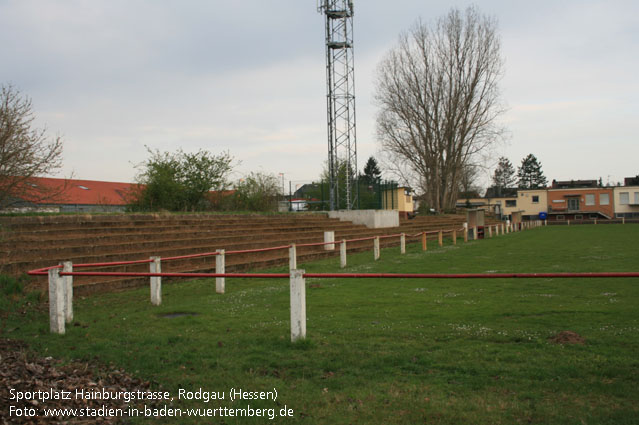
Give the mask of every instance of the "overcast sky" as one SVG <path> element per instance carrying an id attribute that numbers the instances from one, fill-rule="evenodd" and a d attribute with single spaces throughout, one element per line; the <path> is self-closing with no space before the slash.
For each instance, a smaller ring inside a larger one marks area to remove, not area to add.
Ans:
<path id="1" fill-rule="evenodd" d="M 316 8 L 317 0 L 246 0 L 233 2 L 209 0 L 0 0 L 0 84 L 11 84 L 31 98 L 39 125 L 64 138 L 64 169 L 59 175 L 91 180 L 134 181 L 137 165 L 149 156 L 144 146 L 163 151 L 227 151 L 242 163 L 236 167 L 235 179 L 252 170 L 284 175 L 286 187 L 319 178 L 327 153 L 326 129 L 324 23 Z M 502 118 L 508 130 L 508 141 L 497 148 L 496 155 L 508 157 L 516 168 L 527 154 L 534 153 L 540 161 L 549 180 L 592 179 L 614 182 L 639 174 L 639 2 L 635 0 L 507 0 L 474 1 L 482 13 L 498 18 L 505 68 L 501 86 L 508 112 Z M 418 18 L 430 23 L 453 7 L 466 8 L 472 1 L 355 0 L 354 45 L 359 170 L 379 149 L 375 136 L 375 106 L 373 102 L 375 68 L 386 52 L 396 45 L 399 34 L 412 26 Z"/>

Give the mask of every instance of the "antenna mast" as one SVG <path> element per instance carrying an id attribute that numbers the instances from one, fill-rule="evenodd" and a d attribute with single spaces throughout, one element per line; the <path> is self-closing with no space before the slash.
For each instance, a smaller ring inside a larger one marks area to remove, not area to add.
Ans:
<path id="1" fill-rule="evenodd" d="M 355 113 L 354 76 L 353 37 L 353 0 L 318 0 L 318 12 L 323 13 L 325 17 L 326 41 L 327 110 L 330 210 L 345 209 L 357 208 L 358 189 L 357 180 L 357 159 Z"/>

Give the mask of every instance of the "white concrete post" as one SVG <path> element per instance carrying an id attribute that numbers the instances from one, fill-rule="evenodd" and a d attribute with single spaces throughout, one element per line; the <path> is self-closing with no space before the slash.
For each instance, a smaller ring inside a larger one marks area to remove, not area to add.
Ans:
<path id="1" fill-rule="evenodd" d="M 376 236 L 374 240 L 374 260 L 379 260 L 380 256 L 380 241 L 379 236 Z"/>
<path id="2" fill-rule="evenodd" d="M 544 226 L 548 226 L 547 225 L 548 222 L 546 218 L 544 221 Z"/>
<path id="3" fill-rule="evenodd" d="M 511 221 L 507 220 L 506 225 L 506 233 L 509 233 L 510 231 L 510 222 Z"/>
<path id="4" fill-rule="evenodd" d="M 59 276 L 60 270 L 59 268 L 51 268 L 48 272 L 49 296 L 50 333 L 65 334 L 65 311 L 64 307 L 65 301 L 65 288 L 63 279 Z"/>
<path id="5" fill-rule="evenodd" d="M 404 233 L 403 232 L 400 236 L 400 252 L 401 254 L 405 254 L 406 252 L 406 238 Z"/>
<path id="6" fill-rule="evenodd" d="M 162 296 L 161 295 L 161 276 L 151 276 L 150 279 L 150 293 L 151 301 L 152 305 L 158 306 L 161 305 Z M 151 261 L 150 266 L 150 273 L 161 273 L 161 257 L 150 257 Z"/>
<path id="7" fill-rule="evenodd" d="M 346 240 L 342 240 L 342 242 L 340 245 L 340 267 L 344 269 L 347 265 L 347 249 Z"/>
<path id="8" fill-rule="evenodd" d="M 324 234 L 324 242 L 326 243 L 335 241 L 335 235 L 334 231 L 325 231 Z M 326 244 L 328 245 L 324 245 L 324 250 L 331 250 L 329 251 L 335 250 L 335 244 Z"/>
<path id="9" fill-rule="evenodd" d="M 495 230 L 496 236 L 499 236 L 499 227 L 500 227 L 498 223 L 496 226 L 495 224 Z"/>
<path id="10" fill-rule="evenodd" d="M 219 249 L 215 251 L 219 254 L 216 257 L 216 271 L 215 269 L 216 274 L 225 274 L 225 249 Z M 221 294 L 225 293 L 225 277 L 216 277 L 216 293 Z"/>
<path id="11" fill-rule="evenodd" d="M 478 240 L 478 227 L 476 226 L 474 226 L 473 231 L 473 240 Z"/>
<path id="12" fill-rule="evenodd" d="M 493 237 L 492 226 L 487 226 L 488 228 L 488 234 L 489 238 L 492 238 Z"/>
<path id="13" fill-rule="evenodd" d="M 622 224 L 625 224 L 625 217 L 622 217 Z"/>
<path id="14" fill-rule="evenodd" d="M 289 248 L 289 270 L 293 270 L 297 269 L 297 261 L 296 246 L 295 244 L 291 244 Z"/>
<path id="15" fill-rule="evenodd" d="M 65 322 L 70 324 L 73 320 L 74 315 L 73 312 L 73 276 L 63 276 L 62 278 L 64 282 L 65 292 L 65 302 L 64 306 L 65 314 Z M 69 273 L 73 272 L 73 267 L 72 262 L 68 261 L 62 263 L 62 271 Z"/>
<path id="16" fill-rule="evenodd" d="M 306 271 L 295 269 L 290 272 L 290 308 L 291 330 L 291 341 L 294 342 L 300 339 L 306 339 L 306 324 L 305 279 L 303 276 Z"/>
<path id="17" fill-rule="evenodd" d="M 597 219 L 594 219 L 594 225 L 597 225 Z"/>
<path id="18" fill-rule="evenodd" d="M 570 226 L 570 220 L 567 220 L 567 225 Z"/>

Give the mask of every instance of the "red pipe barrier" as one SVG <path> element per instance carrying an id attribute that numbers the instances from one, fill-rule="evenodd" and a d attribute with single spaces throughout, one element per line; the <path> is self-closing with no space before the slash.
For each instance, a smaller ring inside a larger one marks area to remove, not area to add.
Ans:
<path id="1" fill-rule="evenodd" d="M 143 260 L 123 261 L 119 262 L 101 263 L 74 264 L 73 268 L 105 267 L 109 267 L 127 265 L 151 263 L 152 259 L 145 259 Z M 282 246 L 258 249 L 245 250 L 227 251 L 226 254 L 234 254 L 253 253 L 270 251 L 288 249 L 291 245 Z M 219 255 L 219 252 L 204 253 L 170 257 L 162 258 L 162 261 L 166 261 L 177 260 Z M 47 275 L 50 269 L 61 268 L 61 265 L 47 267 L 33 270 L 27 272 L 28 275 Z M 332 242 L 324 242 L 303 244 L 295 245 L 299 247 L 322 246 L 323 245 L 335 244 L 339 245 L 343 241 L 336 241 Z M 347 240 L 346 243 L 371 240 L 375 239 L 376 235 L 371 237 L 359 238 Z M 423 232 L 413 235 L 405 235 L 409 237 L 417 237 L 423 234 L 436 234 L 440 231 L 431 231 L 429 232 Z M 402 234 L 394 234 L 392 235 L 380 235 L 379 239 L 398 237 Z M 441 230 L 445 233 L 452 232 L 452 230 Z M 100 276 L 96 274 L 92 276 Z"/>
<path id="2" fill-rule="evenodd" d="M 480 273 L 458 274 L 439 274 L 435 273 L 427 274 L 375 273 L 337 273 L 333 274 L 329 273 L 306 273 L 303 277 L 314 278 L 415 278 L 438 279 L 454 278 L 457 279 L 482 278 L 604 278 L 608 277 L 615 278 L 630 278 L 639 277 L 639 272 L 617 272 L 607 273 L 604 272 L 600 273 Z"/>

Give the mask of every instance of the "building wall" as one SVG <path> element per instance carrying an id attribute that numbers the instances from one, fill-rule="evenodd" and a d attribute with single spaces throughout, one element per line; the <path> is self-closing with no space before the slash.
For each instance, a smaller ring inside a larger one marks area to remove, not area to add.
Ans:
<path id="1" fill-rule="evenodd" d="M 522 215 L 529 218 L 538 219 L 539 213 L 548 211 L 548 193 L 546 189 L 533 189 L 529 190 L 518 190 L 517 205 L 516 210 L 522 211 Z"/>
<path id="2" fill-rule="evenodd" d="M 577 188 L 573 189 L 550 189 L 547 191 L 548 203 L 548 209 L 552 212 L 558 212 L 570 214 L 577 212 L 590 213 L 601 212 L 610 218 L 614 218 L 614 211 L 613 192 L 612 188 Z M 579 208 L 575 211 L 568 209 L 571 198 L 579 200 Z M 605 200 L 606 195 L 608 200 L 607 205 Z"/>
<path id="3" fill-rule="evenodd" d="M 633 217 L 639 216 L 639 186 L 622 186 L 613 188 L 614 196 L 614 207 L 616 216 L 621 217 Z M 628 193 L 628 204 L 621 204 L 621 193 Z"/>

